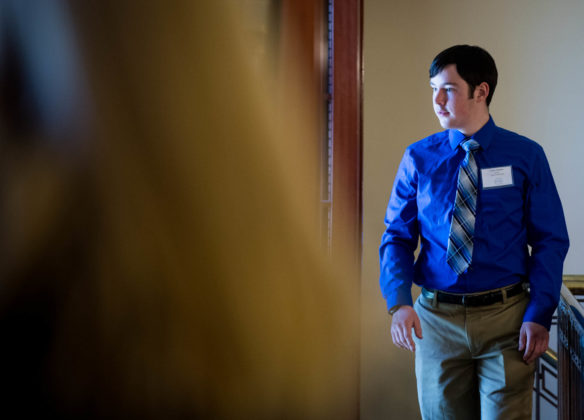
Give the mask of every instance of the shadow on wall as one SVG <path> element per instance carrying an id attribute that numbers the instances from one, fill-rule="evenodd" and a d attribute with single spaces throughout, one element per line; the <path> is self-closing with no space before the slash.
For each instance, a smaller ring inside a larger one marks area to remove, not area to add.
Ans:
<path id="1" fill-rule="evenodd" d="M 2 332 L 0 408 L 5 413 L 18 409 L 21 417 L 36 415 L 64 418 L 344 418 L 357 385 L 348 381 L 358 317 L 350 285 L 357 282 L 345 278 L 347 267 L 331 268 L 319 248 L 313 217 L 316 197 L 305 186 L 311 169 L 300 142 L 312 140 L 298 120 L 286 125 L 273 124 L 272 100 L 251 75 L 238 46 L 238 35 L 220 1 L 135 2 L 127 0 L 84 2 L 6 0 L 0 4 L 0 61 L 2 170 L 0 180 L 1 201 L 0 328 Z"/>

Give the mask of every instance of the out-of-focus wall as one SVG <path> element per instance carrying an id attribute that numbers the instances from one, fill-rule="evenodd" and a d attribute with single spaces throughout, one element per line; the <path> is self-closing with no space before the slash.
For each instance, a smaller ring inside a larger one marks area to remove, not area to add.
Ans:
<path id="1" fill-rule="evenodd" d="M 362 288 L 362 361 L 361 419 L 419 419 L 413 367 L 413 356 L 392 346 L 389 331 L 390 320 L 379 292 L 377 248 L 383 228 L 383 216 L 397 167 L 406 145 L 441 129 L 432 111 L 427 67 L 440 50 L 455 44 L 467 43 L 485 47 L 495 58 L 499 71 L 499 82 L 491 106 L 492 116 L 498 125 L 524 134 L 540 143 L 546 152 L 562 199 L 572 245 L 565 264 L 565 274 L 584 274 L 584 223 L 580 217 L 584 212 L 584 195 L 581 159 L 584 154 L 584 101 L 584 86 L 580 81 L 580 71 L 584 66 L 584 3 L 577 0 L 561 0 L 553 3 L 542 0 L 444 1 L 440 2 L 365 0 L 364 36 L 365 86 L 364 119 L 364 177 L 363 182 L 364 216 L 364 246 Z"/>

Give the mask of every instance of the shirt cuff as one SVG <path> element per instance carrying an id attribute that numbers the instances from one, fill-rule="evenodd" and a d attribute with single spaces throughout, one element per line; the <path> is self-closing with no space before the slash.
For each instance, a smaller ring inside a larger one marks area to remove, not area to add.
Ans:
<path id="1" fill-rule="evenodd" d="M 523 322 L 534 322 L 543 326 L 549 331 L 550 330 L 553 314 L 556 308 L 546 308 L 538 307 L 534 301 L 530 301 L 527 307 L 523 318 Z"/>
<path id="2" fill-rule="evenodd" d="M 394 306 L 399 305 L 404 305 L 413 306 L 413 302 L 411 294 L 411 287 L 400 287 L 395 290 L 392 294 L 387 297 L 387 308 L 389 312 Z"/>

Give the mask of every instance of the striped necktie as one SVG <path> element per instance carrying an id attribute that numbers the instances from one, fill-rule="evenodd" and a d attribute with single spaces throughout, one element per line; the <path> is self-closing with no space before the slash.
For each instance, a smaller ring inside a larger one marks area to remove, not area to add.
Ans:
<path id="1" fill-rule="evenodd" d="M 479 143 L 472 139 L 468 139 L 461 143 L 461 147 L 466 151 L 466 155 L 460 167 L 459 171 L 457 189 L 450 230 L 447 252 L 447 261 L 451 268 L 459 275 L 466 271 L 471 262 L 473 249 L 473 241 L 476 213 L 476 206 L 478 186 L 478 170 L 473 151 L 479 148 Z"/>

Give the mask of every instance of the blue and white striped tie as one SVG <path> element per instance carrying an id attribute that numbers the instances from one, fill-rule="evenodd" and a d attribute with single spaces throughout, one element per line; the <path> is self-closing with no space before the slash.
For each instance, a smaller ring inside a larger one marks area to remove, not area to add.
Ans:
<path id="1" fill-rule="evenodd" d="M 460 145 L 466 151 L 466 155 L 459 169 L 458 183 L 448 243 L 447 254 L 447 261 L 451 268 L 459 275 L 466 271 L 470 264 L 472 259 L 474 230 L 475 226 L 477 194 L 478 190 L 478 170 L 473 152 L 480 147 L 479 143 L 472 139 L 468 139 Z"/>

